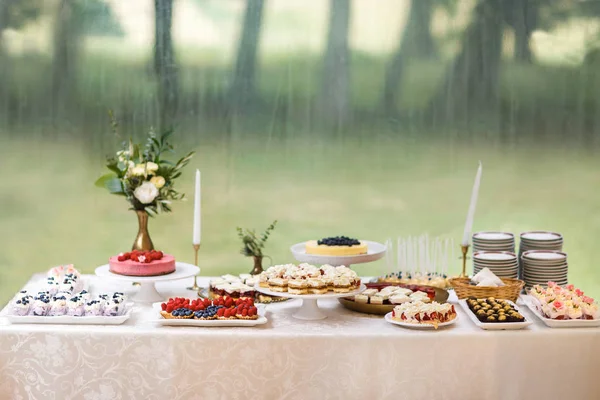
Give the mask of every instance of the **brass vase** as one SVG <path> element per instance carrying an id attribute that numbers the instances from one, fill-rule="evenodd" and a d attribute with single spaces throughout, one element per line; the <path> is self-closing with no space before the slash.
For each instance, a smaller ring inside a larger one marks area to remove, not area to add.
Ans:
<path id="1" fill-rule="evenodd" d="M 142 210 L 136 210 L 137 215 L 138 219 L 138 232 L 135 240 L 131 249 L 134 250 L 149 251 L 154 249 L 154 247 L 148 231 L 148 220 L 149 216 L 147 212 Z"/>
<path id="2" fill-rule="evenodd" d="M 253 256 L 254 262 L 254 266 L 251 272 L 249 273 L 252 275 L 257 275 L 263 272 L 262 263 L 263 257 L 261 256 Z"/>

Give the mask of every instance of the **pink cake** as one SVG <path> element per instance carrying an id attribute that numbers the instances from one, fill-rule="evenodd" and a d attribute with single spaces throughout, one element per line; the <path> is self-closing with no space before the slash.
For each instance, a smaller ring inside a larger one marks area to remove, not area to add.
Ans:
<path id="1" fill-rule="evenodd" d="M 151 251 L 153 252 L 135 252 L 126 253 L 116 256 L 110 257 L 109 262 L 109 270 L 114 273 L 122 275 L 133 276 L 155 276 L 168 274 L 174 272 L 176 268 L 175 259 L 172 255 L 164 254 L 161 252 Z"/>

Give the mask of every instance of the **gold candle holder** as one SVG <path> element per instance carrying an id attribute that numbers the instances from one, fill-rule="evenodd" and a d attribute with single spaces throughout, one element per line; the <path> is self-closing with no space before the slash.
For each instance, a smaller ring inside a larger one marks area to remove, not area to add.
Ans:
<path id="1" fill-rule="evenodd" d="M 198 253 L 200 246 L 200 244 L 195 244 L 193 245 L 194 251 L 194 265 L 198 267 Z M 194 281 L 193 286 L 185 288 L 188 290 L 192 290 L 198 292 L 200 288 L 197 284 L 197 275 L 194 276 Z"/>
<path id="2" fill-rule="evenodd" d="M 468 244 L 466 245 L 461 245 L 462 257 L 462 271 L 460 275 L 461 278 L 463 278 L 467 277 L 466 270 L 467 255 L 468 253 L 469 246 Z"/>

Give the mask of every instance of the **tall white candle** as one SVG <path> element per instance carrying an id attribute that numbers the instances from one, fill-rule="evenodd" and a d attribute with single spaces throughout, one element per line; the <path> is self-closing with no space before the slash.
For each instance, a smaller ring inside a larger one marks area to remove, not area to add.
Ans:
<path id="1" fill-rule="evenodd" d="M 482 171 L 482 164 L 480 160 L 472 192 L 471 198 L 464 230 L 463 241 L 462 239 L 461 245 L 468 246 L 470 242 L 470 238 L 472 231 L 473 221 L 476 208 L 481 179 Z"/>
<path id="2" fill-rule="evenodd" d="M 197 168 L 196 172 L 195 181 L 194 208 L 193 233 L 193 245 L 199 245 L 201 241 L 201 177 L 200 172 Z"/>

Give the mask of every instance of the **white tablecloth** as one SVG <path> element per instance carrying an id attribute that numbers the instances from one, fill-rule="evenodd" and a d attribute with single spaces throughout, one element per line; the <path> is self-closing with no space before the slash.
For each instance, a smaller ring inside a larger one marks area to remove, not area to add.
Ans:
<path id="1" fill-rule="evenodd" d="M 300 299 L 267 306 L 268 324 L 259 327 L 229 328 L 159 327 L 150 321 L 155 318 L 150 306 L 137 306 L 131 319 L 119 326 L 11 325 L 0 317 L 0 399 L 244 399 L 478 399 L 599 399 L 597 378 L 600 367 L 600 329 L 548 329 L 526 309 L 525 316 L 536 323 L 524 331 L 480 331 L 459 308 L 459 319 L 453 327 L 437 331 L 410 330 L 388 324 L 382 318 L 347 311 L 335 300 L 322 300 L 318 303 L 330 317 L 321 321 L 298 321 L 291 316 Z M 136 290 L 125 283 L 101 281 L 95 277 L 85 277 L 91 281 L 91 291 Z M 165 296 L 192 294 L 184 289 L 191 279 L 156 285 Z M 26 287 L 33 288 L 38 277 L 33 277 Z M 206 286 L 208 281 L 204 279 L 199 282 Z"/>

